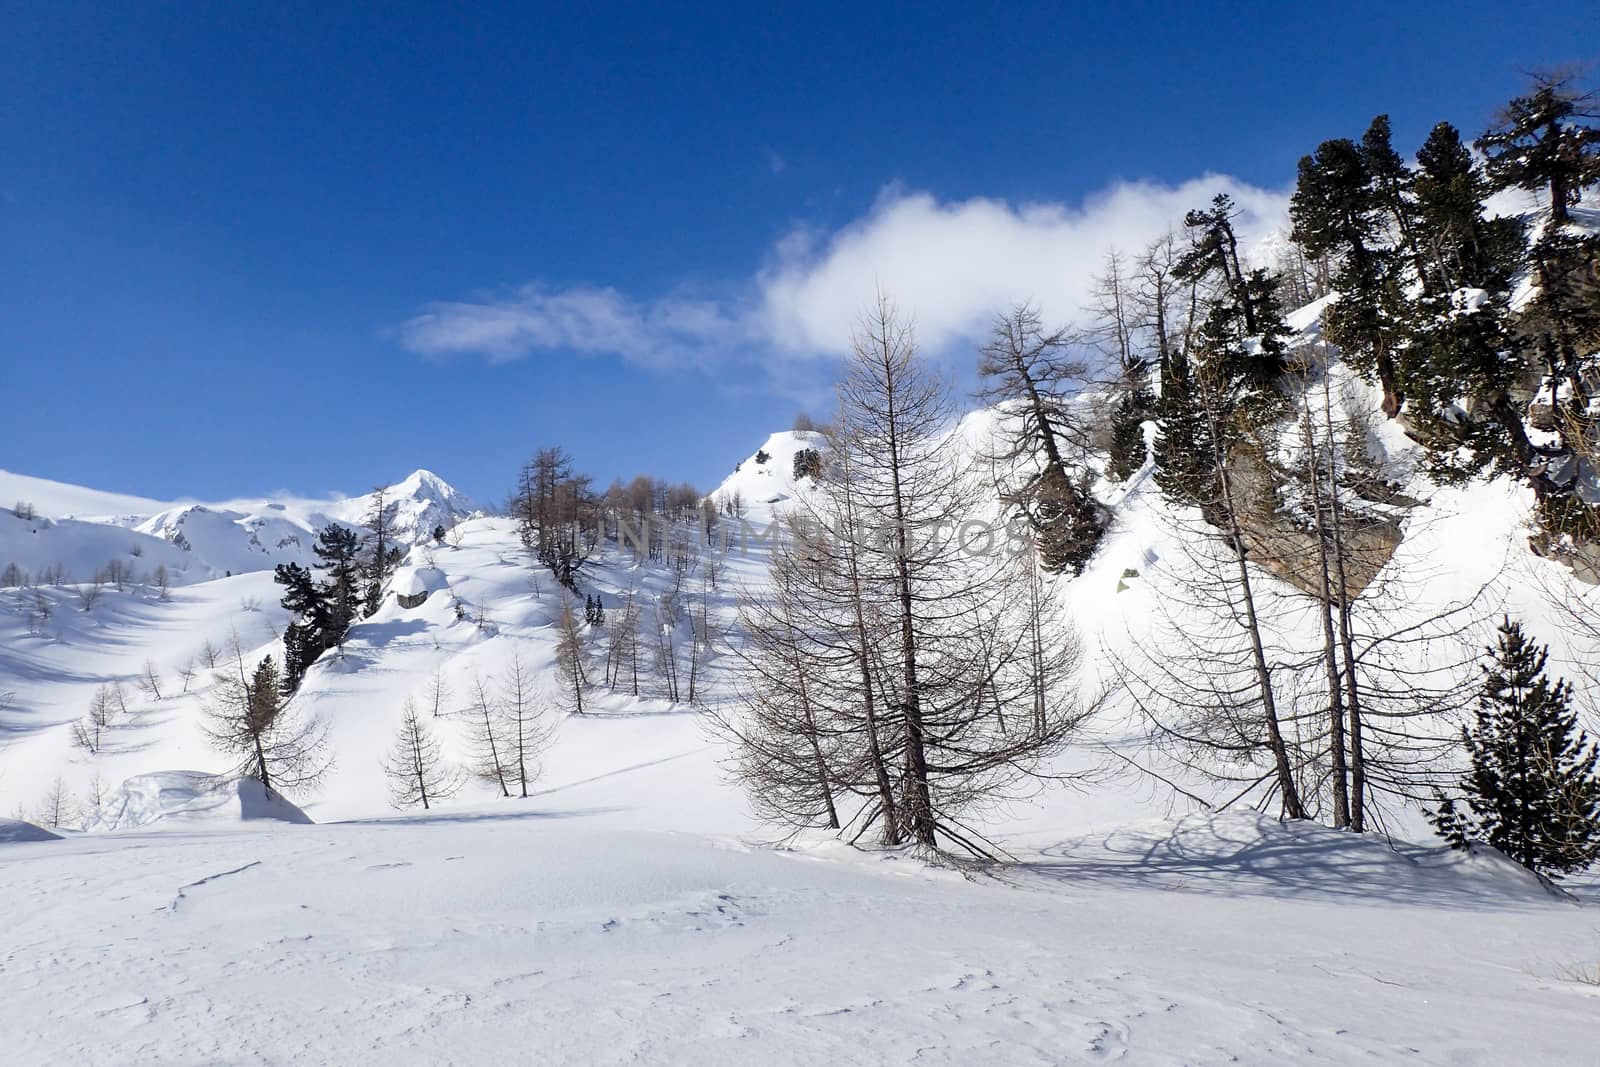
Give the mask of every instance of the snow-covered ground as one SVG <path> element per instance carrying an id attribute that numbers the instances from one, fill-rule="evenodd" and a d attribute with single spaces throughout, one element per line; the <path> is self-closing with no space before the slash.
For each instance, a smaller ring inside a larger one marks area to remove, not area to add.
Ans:
<path id="1" fill-rule="evenodd" d="M 628 828 L 610 815 L 607 789 L 587 789 L 427 816 L 260 829 L 127 833 L 6 846 L 0 865 L 11 935 L 0 964 L 7 1063 L 789 1063 L 1228 1064 L 1396 1063 L 1474 1065 L 1595 1063 L 1600 990 L 1572 978 L 1600 958 L 1593 912 L 1556 899 L 1504 862 L 1389 849 L 1381 840 L 1244 816 L 1133 826 L 1110 836 L 1069 839 L 997 875 L 933 869 L 904 856 L 865 855 L 836 844 L 776 853 L 730 837 Z"/>
<path id="2" fill-rule="evenodd" d="M 326 723 L 335 764 L 321 789 L 286 806 L 199 774 L 226 768 L 201 731 L 203 668 L 184 691 L 183 669 L 237 639 L 249 663 L 274 650 L 285 621 L 269 566 L 299 556 L 322 521 L 361 522 L 363 500 L 172 505 L 0 475 L 0 499 L 31 499 L 43 518 L 0 527 L 0 568 L 49 528 L 90 567 L 105 550 L 190 562 L 190 580 L 104 589 L 88 609 L 72 586 L 0 590 L 0 812 L 33 817 L 58 780 L 80 807 L 100 784 L 100 812 L 47 833 L 0 821 L 0 890 L 12 936 L 0 951 L 0 1046 L 8 1063 L 705 1062 L 1600 1064 L 1600 924 L 1595 883 L 1579 881 L 1564 898 L 1495 857 L 1450 854 L 1402 819 L 1415 844 L 1279 823 L 1244 811 L 1215 815 L 1103 755 L 1132 736 L 1125 714 L 1108 708 L 1059 770 L 1101 769 L 1092 784 L 1050 786 L 983 823 L 1019 861 L 1001 869 L 956 869 L 810 837 L 777 851 L 718 769 L 723 752 L 694 709 L 646 692 L 599 694 L 584 717 L 563 716 L 532 797 L 505 801 L 478 781 L 430 813 L 391 814 L 381 766 L 409 697 L 425 707 L 437 678 L 450 692 L 434 725 L 449 756 L 465 758 L 471 726 L 462 712 L 475 678 L 493 684 L 516 656 L 548 685 L 563 591 L 526 559 L 512 521 L 473 514 L 443 481 L 421 471 L 396 488 L 409 529 L 407 570 L 430 595 L 414 609 L 390 599 L 308 674 L 296 705 Z M 1140 475 L 1117 497 L 1117 526 L 1089 569 L 1065 588 L 1066 607 L 1093 649 L 1140 640 L 1183 559 L 1177 531 Z M 1518 546 L 1526 497 L 1498 482 L 1438 492 L 1399 562 L 1448 576 L 1420 594 L 1441 600 L 1514 568 L 1543 568 Z M 815 439 L 783 432 L 742 462 L 714 496 L 739 499 L 755 533 L 797 492 L 792 457 Z M 672 583 L 668 568 L 612 552 L 585 572 L 584 585 L 614 611 L 631 588 L 648 604 Z M 725 624 L 740 588 L 759 588 L 765 564 L 761 542 L 730 554 L 714 588 L 702 570 L 683 586 Z M 128 702 L 94 755 L 72 747 L 69 732 L 99 686 L 119 681 Z M 1498 586 L 1499 602 L 1537 624 L 1550 611 L 1526 580 Z M 160 697 L 135 688 L 148 663 L 162 680 Z M 433 517 L 457 526 L 443 545 L 428 538 Z M 1105 664 L 1091 657 L 1084 684 L 1093 688 Z M 707 666 L 716 694 L 726 649 Z"/>

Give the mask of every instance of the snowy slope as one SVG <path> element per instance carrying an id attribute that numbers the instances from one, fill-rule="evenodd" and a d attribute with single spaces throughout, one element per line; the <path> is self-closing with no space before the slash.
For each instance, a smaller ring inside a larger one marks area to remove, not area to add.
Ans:
<path id="1" fill-rule="evenodd" d="M 713 501 L 731 501 L 736 497 L 755 514 L 770 515 L 772 507 L 790 499 L 795 493 L 794 456 L 803 449 L 825 451 L 826 443 L 822 434 L 808 431 L 781 431 L 771 435 L 757 450 L 738 463 L 735 468 L 711 494 Z M 763 455 L 767 457 L 764 461 L 757 459 Z"/>
<path id="2" fill-rule="evenodd" d="M 75 517 L 108 520 L 120 517 L 126 519 L 149 515 L 172 505 L 152 499 L 91 489 L 0 470 L 0 507 L 10 508 L 16 503 L 30 504 L 42 515 L 54 517 Z"/>
<path id="3" fill-rule="evenodd" d="M 1396 844 L 1243 814 L 1215 815 L 1106 756 L 1135 743 L 1140 724 L 1113 704 L 1056 770 L 1096 770 L 1092 785 L 1052 785 L 982 821 L 1021 862 L 1000 872 L 934 870 L 905 854 L 864 854 L 824 838 L 770 853 L 697 713 L 654 689 L 599 695 L 587 715 L 562 717 L 532 798 L 504 801 L 480 781 L 423 816 L 390 815 L 381 765 L 408 697 L 426 708 L 435 677 L 449 692 L 433 725 L 449 757 L 466 759 L 471 726 L 462 712 L 475 678 L 493 683 L 518 656 L 548 688 L 564 591 L 529 561 L 509 519 L 466 518 L 445 545 L 413 544 L 403 570 L 428 599 L 405 609 L 392 597 L 308 674 L 296 706 L 327 724 L 335 763 L 320 791 L 294 800 L 315 827 L 248 818 L 252 801 L 194 776 L 224 769 L 201 730 L 201 671 L 184 693 L 180 669 L 237 637 L 248 663 L 277 651 L 285 616 L 265 565 L 171 589 L 108 590 L 85 612 L 70 588 L 0 594 L 0 811 L 30 814 L 58 777 L 81 804 L 99 784 L 107 793 L 90 833 L 0 848 L 0 887 L 28 938 L 0 972 L 14 1062 L 296 1061 L 468 1062 L 505 1048 L 535 1049 L 549 1061 L 912 1062 L 1348 1063 L 1589 1062 L 1594 989 L 1572 978 L 1600 961 L 1591 910 L 1560 899 L 1497 858 L 1452 855 L 1410 824 Z M 1089 643 L 1084 689 L 1105 681 L 1106 655 L 1149 639 L 1169 589 L 1185 580 L 1184 532 L 1143 474 L 1117 493 L 1114 530 L 1083 576 L 1062 586 L 1067 610 Z M 1394 564 L 1447 576 L 1423 591 L 1436 601 L 1509 571 L 1494 595 L 1548 638 L 1549 608 L 1526 578 L 1564 579 L 1521 547 L 1527 494 L 1503 481 L 1438 491 Z M 196 557 L 275 543 L 266 517 L 308 532 L 318 520 L 358 521 L 363 500 L 338 504 L 277 501 L 173 509 Z M 822 440 L 793 432 L 772 435 L 712 495 L 740 499 L 758 528 L 807 488 L 793 479 L 793 454 Z M 582 591 L 614 609 L 630 589 L 648 605 L 674 584 L 669 569 L 612 552 L 584 571 Z M 738 588 L 760 588 L 766 563 L 761 543 L 730 554 L 715 589 L 697 572 L 685 587 L 727 625 Z M 94 756 L 70 747 L 68 732 L 98 686 L 119 680 L 130 703 Z M 412 531 L 458 501 L 420 475 L 395 491 Z M 1409 444 L 1379 427 L 1393 471 L 1407 470 Z M 712 700 L 725 699 L 726 650 L 710 663 Z M 148 661 L 164 683 L 159 699 L 133 687 Z M 994 425 L 980 412 L 961 428 L 973 448 Z M 37 595 L 53 607 L 40 633 L 28 632 Z M 1359 382 L 1341 382 L 1351 404 L 1371 402 Z"/>

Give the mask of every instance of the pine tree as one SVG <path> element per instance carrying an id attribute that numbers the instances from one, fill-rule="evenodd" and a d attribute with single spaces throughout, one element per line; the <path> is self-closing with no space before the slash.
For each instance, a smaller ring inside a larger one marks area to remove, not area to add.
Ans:
<path id="1" fill-rule="evenodd" d="M 1126 481 L 1142 466 L 1148 456 L 1143 423 L 1152 416 L 1155 399 L 1142 385 L 1120 391 L 1111 414 L 1111 438 L 1108 463 L 1108 473 L 1119 481 Z"/>
<path id="2" fill-rule="evenodd" d="M 1207 421 L 1200 403 L 1187 354 L 1180 348 L 1174 350 L 1163 369 L 1159 406 L 1160 416 L 1154 451 L 1157 467 L 1154 477 L 1159 487 L 1173 499 L 1190 502 L 1208 500 L 1213 497 L 1216 472 Z"/>
<path id="3" fill-rule="evenodd" d="M 1417 204 L 1417 225 L 1431 265 L 1422 275 L 1428 293 L 1447 293 L 1463 287 L 1497 290 L 1505 288 L 1524 247 L 1522 221 L 1503 217 L 1490 220 L 1484 219 L 1484 202 L 1491 189 L 1487 178 L 1462 141 L 1456 128 L 1448 123 L 1438 123 L 1417 155 L 1418 169 L 1414 186 Z"/>
<path id="4" fill-rule="evenodd" d="M 1339 347 L 1353 367 L 1378 379 L 1384 389 L 1384 412 L 1391 417 L 1398 413 L 1403 396 L 1395 363 L 1401 287 L 1397 257 L 1383 244 L 1385 193 L 1369 164 L 1369 154 L 1349 139 L 1331 139 L 1320 144 L 1314 154 L 1301 158 L 1297 186 L 1290 203 L 1294 240 L 1311 257 L 1334 256 L 1341 262 L 1333 282 L 1339 296 L 1323 313 L 1324 333 Z M 1383 158 L 1378 163 L 1389 173 L 1387 181 L 1396 186 L 1410 184 L 1403 164 Z"/>
<path id="5" fill-rule="evenodd" d="M 990 341 L 980 351 L 979 373 L 983 383 L 980 398 L 1006 407 L 1007 416 L 992 459 L 1003 501 L 1016 509 L 1031 527 L 1043 567 L 1052 572 L 1080 573 L 1103 537 L 1110 516 L 1091 494 L 1085 456 L 1089 440 L 1079 406 L 1069 399 L 1085 379 L 1086 369 L 1071 353 L 1072 339 L 1063 331 L 1047 331 L 1036 309 L 1022 304 L 998 318 Z"/>
<path id="6" fill-rule="evenodd" d="M 327 637 L 326 648 L 341 644 L 357 613 L 360 575 L 359 540 L 354 530 L 330 523 L 319 534 L 313 549 L 319 560 L 318 566 L 325 574 L 323 585 L 326 598 L 323 618 L 315 621 L 316 628 Z"/>
<path id="7" fill-rule="evenodd" d="M 1211 209 L 1192 210 L 1186 214 L 1184 221 L 1192 246 L 1176 260 L 1172 273 L 1177 280 L 1199 284 L 1220 274 L 1222 287 L 1226 290 L 1243 321 L 1245 335 L 1252 336 L 1258 332 L 1255 310 L 1238 255 L 1237 238 L 1231 222 L 1237 213 L 1230 196 L 1219 194 L 1213 198 Z"/>
<path id="8" fill-rule="evenodd" d="M 1398 238 L 1398 250 L 1414 265 L 1419 277 L 1424 274 L 1426 264 L 1419 245 L 1416 204 L 1414 195 L 1416 176 L 1392 146 L 1390 121 L 1388 115 L 1379 115 L 1373 119 L 1359 146 L 1360 154 L 1371 180 L 1374 198 L 1380 210 L 1394 225 L 1394 231 Z"/>
<path id="9" fill-rule="evenodd" d="M 1600 129 L 1587 123 L 1597 117 L 1594 94 L 1577 92 L 1569 76 L 1539 75 L 1533 79 L 1532 91 L 1507 103 L 1497 122 L 1475 142 L 1488 159 L 1488 174 L 1495 190 L 1517 187 L 1532 191 L 1548 189 L 1553 223 L 1558 227 L 1570 221 L 1569 206 L 1578 202 L 1584 188 L 1600 179 Z"/>
<path id="10" fill-rule="evenodd" d="M 1530 870 L 1552 877 L 1583 869 L 1600 856 L 1600 779 L 1595 775 L 1600 749 L 1578 726 L 1570 684 L 1546 676 L 1547 649 L 1527 639 L 1520 625 L 1507 618 L 1500 624 L 1497 645 L 1490 648 L 1473 729 L 1462 731 L 1472 766 L 1460 782 L 1465 811 L 1452 799 L 1444 799 L 1432 818 L 1440 834 L 1454 847 L 1465 849 L 1472 842 L 1488 843 Z"/>

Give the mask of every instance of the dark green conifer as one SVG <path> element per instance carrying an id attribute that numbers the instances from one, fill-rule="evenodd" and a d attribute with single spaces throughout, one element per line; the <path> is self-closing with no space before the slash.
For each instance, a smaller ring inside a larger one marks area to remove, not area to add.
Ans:
<path id="1" fill-rule="evenodd" d="M 1472 764 L 1460 782 L 1462 802 L 1444 798 L 1432 817 L 1438 831 L 1452 846 L 1463 849 L 1475 841 L 1489 844 L 1532 871 L 1553 877 L 1586 868 L 1600 855 L 1600 779 L 1595 774 L 1600 750 L 1578 725 L 1570 684 L 1552 680 L 1546 675 L 1547 650 L 1526 638 L 1520 625 L 1507 619 L 1500 624 L 1497 644 L 1490 649 L 1473 728 L 1462 733 Z"/>

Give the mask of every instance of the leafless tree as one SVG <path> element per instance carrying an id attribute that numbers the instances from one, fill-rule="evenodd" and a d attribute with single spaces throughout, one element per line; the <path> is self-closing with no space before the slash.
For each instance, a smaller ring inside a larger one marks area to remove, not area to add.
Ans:
<path id="1" fill-rule="evenodd" d="M 818 494 L 802 502 L 771 562 L 774 598 L 743 597 L 740 707 L 713 717 L 735 741 L 737 772 L 764 814 L 790 826 L 840 824 L 857 838 L 876 825 L 884 842 L 956 847 L 987 855 L 988 845 L 963 819 L 1032 781 L 1040 760 L 1063 747 L 1082 713 L 1067 684 L 1076 665 L 1077 642 L 1059 629 L 1031 552 L 1010 553 L 961 531 L 980 516 L 983 483 L 952 433 L 948 393 L 918 362 L 911 331 L 882 297 L 858 333 Z"/>
<path id="2" fill-rule="evenodd" d="M 426 695 L 427 705 L 431 712 L 431 717 L 438 719 L 453 695 L 450 686 L 442 668 L 436 668 L 430 677 Z"/>
<path id="3" fill-rule="evenodd" d="M 699 597 L 689 612 L 690 637 L 687 682 L 687 702 L 692 705 L 697 705 L 704 695 L 702 681 L 707 661 L 712 653 L 715 638 L 710 610 L 710 594 L 711 584 L 708 578 L 703 578 Z"/>
<path id="4" fill-rule="evenodd" d="M 194 659 L 192 657 L 184 661 L 178 672 L 182 683 L 182 693 L 187 694 L 191 684 L 197 672 Z"/>
<path id="5" fill-rule="evenodd" d="M 158 701 L 162 700 L 159 672 L 153 660 L 147 659 L 144 664 L 137 684 L 141 692 L 153 700 Z"/>
<path id="6" fill-rule="evenodd" d="M 268 791 L 295 792 L 316 787 L 330 768 L 325 727 L 316 719 L 301 716 L 282 695 L 279 674 L 271 656 L 266 657 L 252 672 L 247 670 L 238 639 L 233 641 L 228 664 L 215 672 L 205 700 L 203 729 L 216 748 L 237 761 L 233 773 L 259 781 Z"/>
<path id="7" fill-rule="evenodd" d="M 571 599 L 563 594 L 557 619 L 558 640 L 556 650 L 556 660 L 560 697 L 564 710 L 572 714 L 583 714 L 585 709 L 584 700 L 589 683 L 585 661 L 586 655 L 583 642 L 582 626 L 572 608 Z"/>
<path id="8" fill-rule="evenodd" d="M 609 685 L 615 690 L 626 685 L 632 695 L 639 696 L 639 637 L 640 611 L 636 592 L 631 583 L 618 610 L 613 613 L 607 628 L 608 649 L 607 654 Z"/>
<path id="9" fill-rule="evenodd" d="M 363 537 L 363 575 L 366 580 L 365 597 L 365 615 L 369 617 L 376 613 L 383 601 L 385 585 L 403 556 L 403 550 L 399 547 L 396 527 L 397 503 L 387 500 L 387 487 L 377 486 L 371 493 L 365 522 L 366 532 Z"/>
<path id="10" fill-rule="evenodd" d="M 105 580 L 111 584 L 119 592 L 126 592 L 128 585 L 133 579 L 132 566 L 122 559 L 115 557 L 108 561 L 104 569 Z"/>
<path id="11" fill-rule="evenodd" d="M 107 795 L 107 788 L 102 777 L 97 773 L 90 778 L 87 796 L 80 816 L 87 825 L 100 821 L 104 814 Z"/>
<path id="12" fill-rule="evenodd" d="M 504 717 L 495 698 L 490 695 L 481 677 L 474 677 L 471 704 L 469 711 L 473 728 L 474 770 L 479 778 L 493 783 L 501 789 L 502 796 L 509 797 L 506 742 L 499 732 Z"/>
<path id="13" fill-rule="evenodd" d="M 421 805 L 424 810 L 430 809 L 433 803 L 454 795 L 463 783 L 458 771 L 443 758 L 442 751 L 425 718 L 419 716 L 415 702 L 409 698 L 404 702 L 402 723 L 395 742 L 387 756 L 383 769 L 389 781 L 391 804 L 398 809 Z"/>
<path id="14" fill-rule="evenodd" d="M 1269 780 L 1286 819 L 1306 818 L 1297 780 L 1297 759 L 1290 749 L 1256 589 L 1258 579 L 1249 566 L 1239 495 L 1226 457 L 1222 424 L 1212 390 L 1199 378 L 1194 400 L 1203 406 L 1216 478 L 1206 498 L 1179 502 L 1193 508 L 1174 518 L 1185 527 L 1177 538 L 1192 564 L 1157 605 L 1160 617 L 1153 645 L 1136 645 L 1135 662 L 1117 660 L 1118 678 L 1151 724 L 1157 741 L 1179 753 L 1182 760 L 1224 781 L 1246 782 L 1247 788 Z M 1256 762 L 1264 757 L 1269 767 L 1264 773 Z M 1208 524 L 1221 531 L 1218 538 Z"/>
<path id="15" fill-rule="evenodd" d="M 98 601 L 106 584 L 107 578 L 104 570 L 97 570 L 88 582 L 79 584 L 76 589 L 82 611 L 91 612 Z"/>
<path id="16" fill-rule="evenodd" d="M 676 640 L 677 620 L 676 600 L 667 594 L 656 598 L 654 617 L 654 667 L 665 689 L 665 698 L 674 703 L 679 701 L 678 653 Z"/>
<path id="17" fill-rule="evenodd" d="M 502 726 L 497 735 L 505 739 L 506 767 L 509 776 L 517 784 L 521 797 L 528 797 L 528 787 L 539 775 L 539 759 L 554 735 L 555 725 L 550 702 L 547 696 L 537 689 L 519 650 L 515 650 L 501 680 L 500 705 Z"/>
<path id="18" fill-rule="evenodd" d="M 62 777 L 56 776 L 49 790 L 42 799 L 36 813 L 36 819 L 45 826 L 54 829 L 61 828 L 75 822 L 79 816 L 78 808 L 75 798 L 67 787 Z"/>
<path id="19" fill-rule="evenodd" d="M 96 689 L 92 697 L 89 710 L 85 717 L 74 722 L 72 729 L 72 739 L 75 746 L 91 754 L 101 751 L 103 734 L 111 723 L 118 709 L 111 685 L 103 684 Z"/>
<path id="20" fill-rule="evenodd" d="M 43 633 L 51 618 L 53 609 L 49 597 L 41 587 L 35 587 L 32 591 L 32 595 L 29 603 L 28 622 L 30 634 L 37 636 Z"/>

